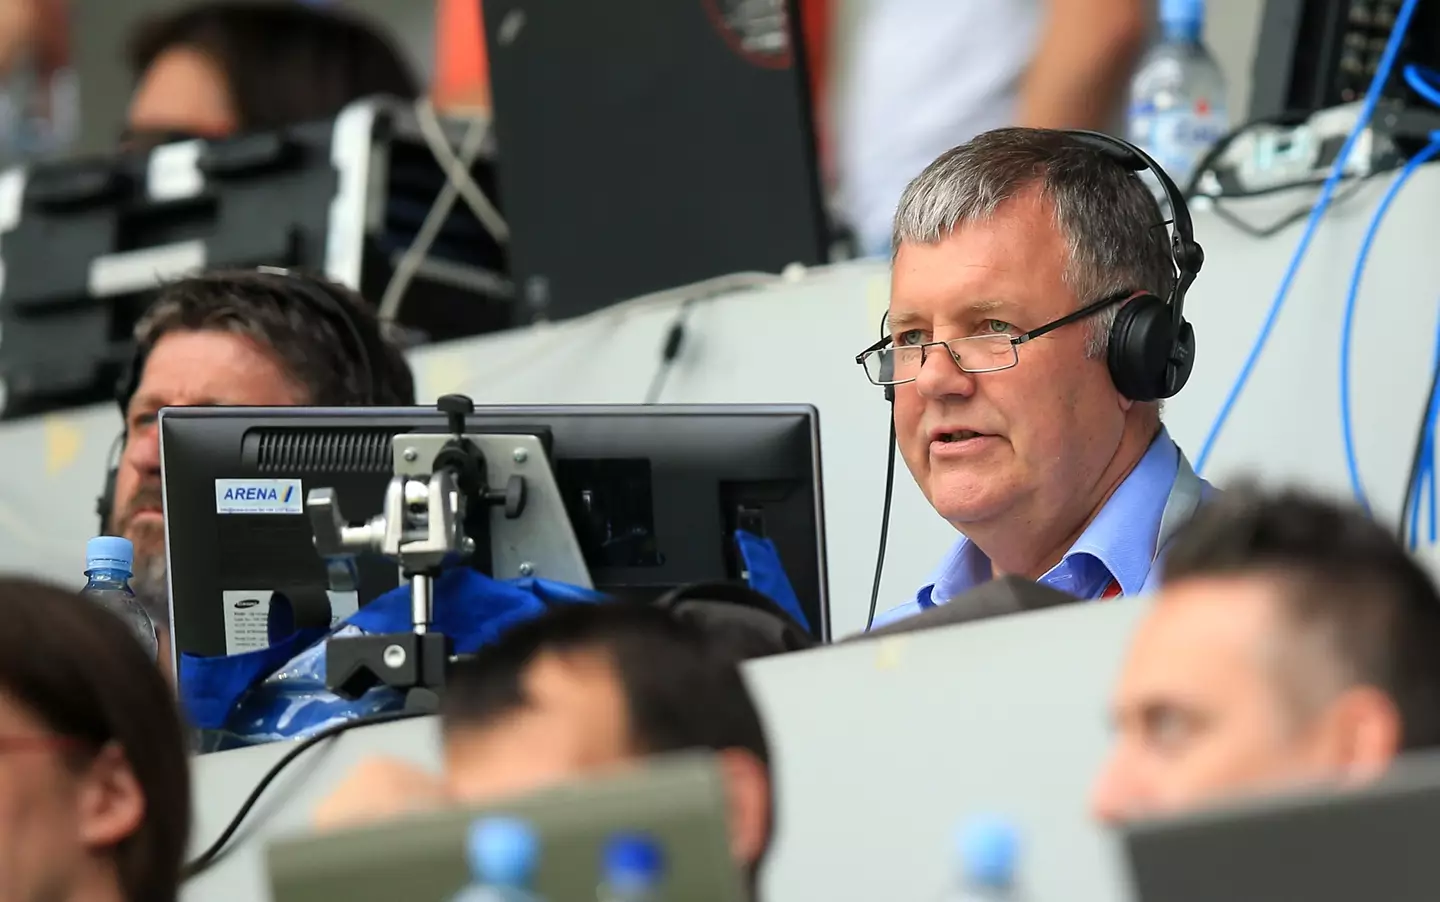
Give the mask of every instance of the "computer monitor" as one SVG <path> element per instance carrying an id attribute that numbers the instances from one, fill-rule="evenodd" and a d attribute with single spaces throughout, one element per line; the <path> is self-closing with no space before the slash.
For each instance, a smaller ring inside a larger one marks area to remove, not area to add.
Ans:
<path id="1" fill-rule="evenodd" d="M 804 52 L 794 0 L 630 0 L 624 3 L 483 0 L 497 146 L 497 185 L 512 232 L 507 251 L 521 321 L 566 319 L 633 297 L 739 272 L 779 272 L 792 263 L 815 265 L 829 262 L 831 236 L 821 184 Z"/>
<path id="2" fill-rule="evenodd" d="M 743 568 L 732 535 L 739 528 L 771 539 L 811 629 L 822 641 L 830 635 L 827 593 L 817 411 L 811 406 L 633 406 L 477 408 L 467 419 L 466 434 L 539 435 L 593 588 L 634 598 L 688 583 L 739 579 Z M 340 617 L 399 584 L 396 564 L 374 554 L 358 557 L 358 592 L 335 592 L 325 561 L 318 555 L 303 499 L 312 488 L 335 488 L 346 520 L 357 523 L 380 513 L 393 468 L 393 437 L 401 433 L 448 433 L 447 419 L 434 408 L 166 408 L 160 415 L 161 454 L 174 652 L 211 656 L 254 650 L 267 645 L 266 612 L 278 592 L 298 611 L 321 609 Z M 260 498 L 256 484 L 282 489 L 272 498 Z M 499 571 L 497 579 L 527 575 Z"/>
<path id="3" fill-rule="evenodd" d="M 1135 902 L 1275 902 L 1281 900 L 1336 902 L 1370 899 L 1392 902 L 1430 902 L 1440 886 L 1440 859 L 1434 854 L 1433 827 L 1440 819 L 1440 760 L 1434 754 L 1398 763 L 1386 777 L 1368 786 L 1320 787 L 1311 791 L 1257 798 L 1175 818 L 1138 823 L 1125 831 L 1125 844 Z"/>
<path id="4" fill-rule="evenodd" d="M 344 831 L 283 838 L 267 846 L 266 856 L 273 902 L 329 902 L 336 899 L 359 900 L 403 899 L 407 902 L 452 902 L 472 878 L 467 852 L 469 832 L 477 821 L 492 817 L 518 819 L 532 827 L 540 847 L 534 882 L 535 897 L 551 900 L 595 899 L 603 877 L 601 867 L 604 847 L 618 833 L 646 836 L 659 845 L 663 864 L 663 898 L 699 902 L 738 902 L 746 897 L 745 881 L 730 854 L 726 786 L 714 755 L 698 751 L 651 758 L 643 766 L 575 781 L 500 800 L 470 810 L 448 809 Z"/>

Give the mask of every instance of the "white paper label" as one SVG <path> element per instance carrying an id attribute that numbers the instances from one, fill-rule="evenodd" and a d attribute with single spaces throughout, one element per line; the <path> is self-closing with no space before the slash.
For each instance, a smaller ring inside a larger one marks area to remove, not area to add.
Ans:
<path id="1" fill-rule="evenodd" d="M 268 621 L 270 603 L 274 593 L 272 590 L 226 590 L 221 593 L 225 612 L 225 632 L 226 654 L 231 655 L 260 650 L 269 646 Z M 330 628 L 334 628 L 358 611 L 358 592 L 339 592 L 327 590 L 331 610 Z"/>
<path id="2" fill-rule="evenodd" d="M 218 514 L 303 514 L 303 491 L 300 479 L 216 479 L 215 484 L 216 509 Z"/>

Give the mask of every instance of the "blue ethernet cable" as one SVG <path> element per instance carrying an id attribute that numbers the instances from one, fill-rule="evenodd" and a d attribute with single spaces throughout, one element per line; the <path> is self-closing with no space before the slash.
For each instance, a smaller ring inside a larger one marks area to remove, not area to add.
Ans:
<path id="1" fill-rule="evenodd" d="M 1196 459 L 1196 471 L 1202 473 L 1223 429 L 1250 377 L 1287 299 L 1322 218 L 1344 176 L 1344 167 L 1357 141 L 1372 119 L 1418 4 L 1418 0 L 1405 0 L 1398 14 L 1375 74 L 1367 91 L 1356 123 L 1336 158 L 1331 172 L 1322 186 L 1320 195 L 1306 223 L 1301 237 L 1257 337 L 1243 365 L 1203 443 Z"/>
<path id="2" fill-rule="evenodd" d="M 1440 153 L 1440 132 L 1431 134 L 1431 143 L 1408 161 L 1386 191 L 1372 217 L 1363 237 L 1353 270 L 1344 309 L 1340 361 L 1340 420 L 1348 477 L 1356 501 L 1368 512 L 1369 504 L 1362 482 L 1355 453 L 1352 409 L 1350 393 L 1353 325 L 1359 290 L 1368 259 L 1381 225 L 1393 202 L 1408 180 L 1428 161 Z"/>

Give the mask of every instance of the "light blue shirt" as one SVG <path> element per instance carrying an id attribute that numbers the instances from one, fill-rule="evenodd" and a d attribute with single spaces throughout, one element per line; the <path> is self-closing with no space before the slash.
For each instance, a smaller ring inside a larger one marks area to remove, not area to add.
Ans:
<path id="1" fill-rule="evenodd" d="M 1160 576 L 1158 538 L 1165 509 L 1175 483 L 1181 460 L 1180 450 L 1162 427 L 1145 454 L 1058 564 L 1037 581 L 1085 600 L 1098 598 L 1114 582 L 1125 597 L 1146 594 L 1155 588 Z M 929 583 L 921 587 L 912 600 L 876 617 L 874 627 L 884 626 L 947 601 L 993 578 L 990 560 L 964 535 L 953 546 Z M 1214 488 L 1202 483 L 1202 497 L 1209 497 Z"/>

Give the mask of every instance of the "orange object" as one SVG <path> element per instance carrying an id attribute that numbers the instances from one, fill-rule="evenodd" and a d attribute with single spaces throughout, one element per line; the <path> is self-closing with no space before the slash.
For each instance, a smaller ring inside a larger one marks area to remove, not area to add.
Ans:
<path id="1" fill-rule="evenodd" d="M 835 179 L 831 132 L 829 119 L 830 101 L 828 94 L 834 0 L 799 0 L 801 34 L 804 42 L 810 87 L 817 147 L 822 178 L 827 185 L 833 183 Z"/>
<path id="2" fill-rule="evenodd" d="M 825 104 L 829 70 L 832 12 L 832 0 L 800 0 L 801 33 L 804 41 L 813 101 L 817 108 Z"/>
<path id="3" fill-rule="evenodd" d="M 491 104 L 488 58 L 480 0 L 438 0 L 436 7 L 436 71 L 431 98 L 438 109 L 458 111 L 490 110 Z"/>

